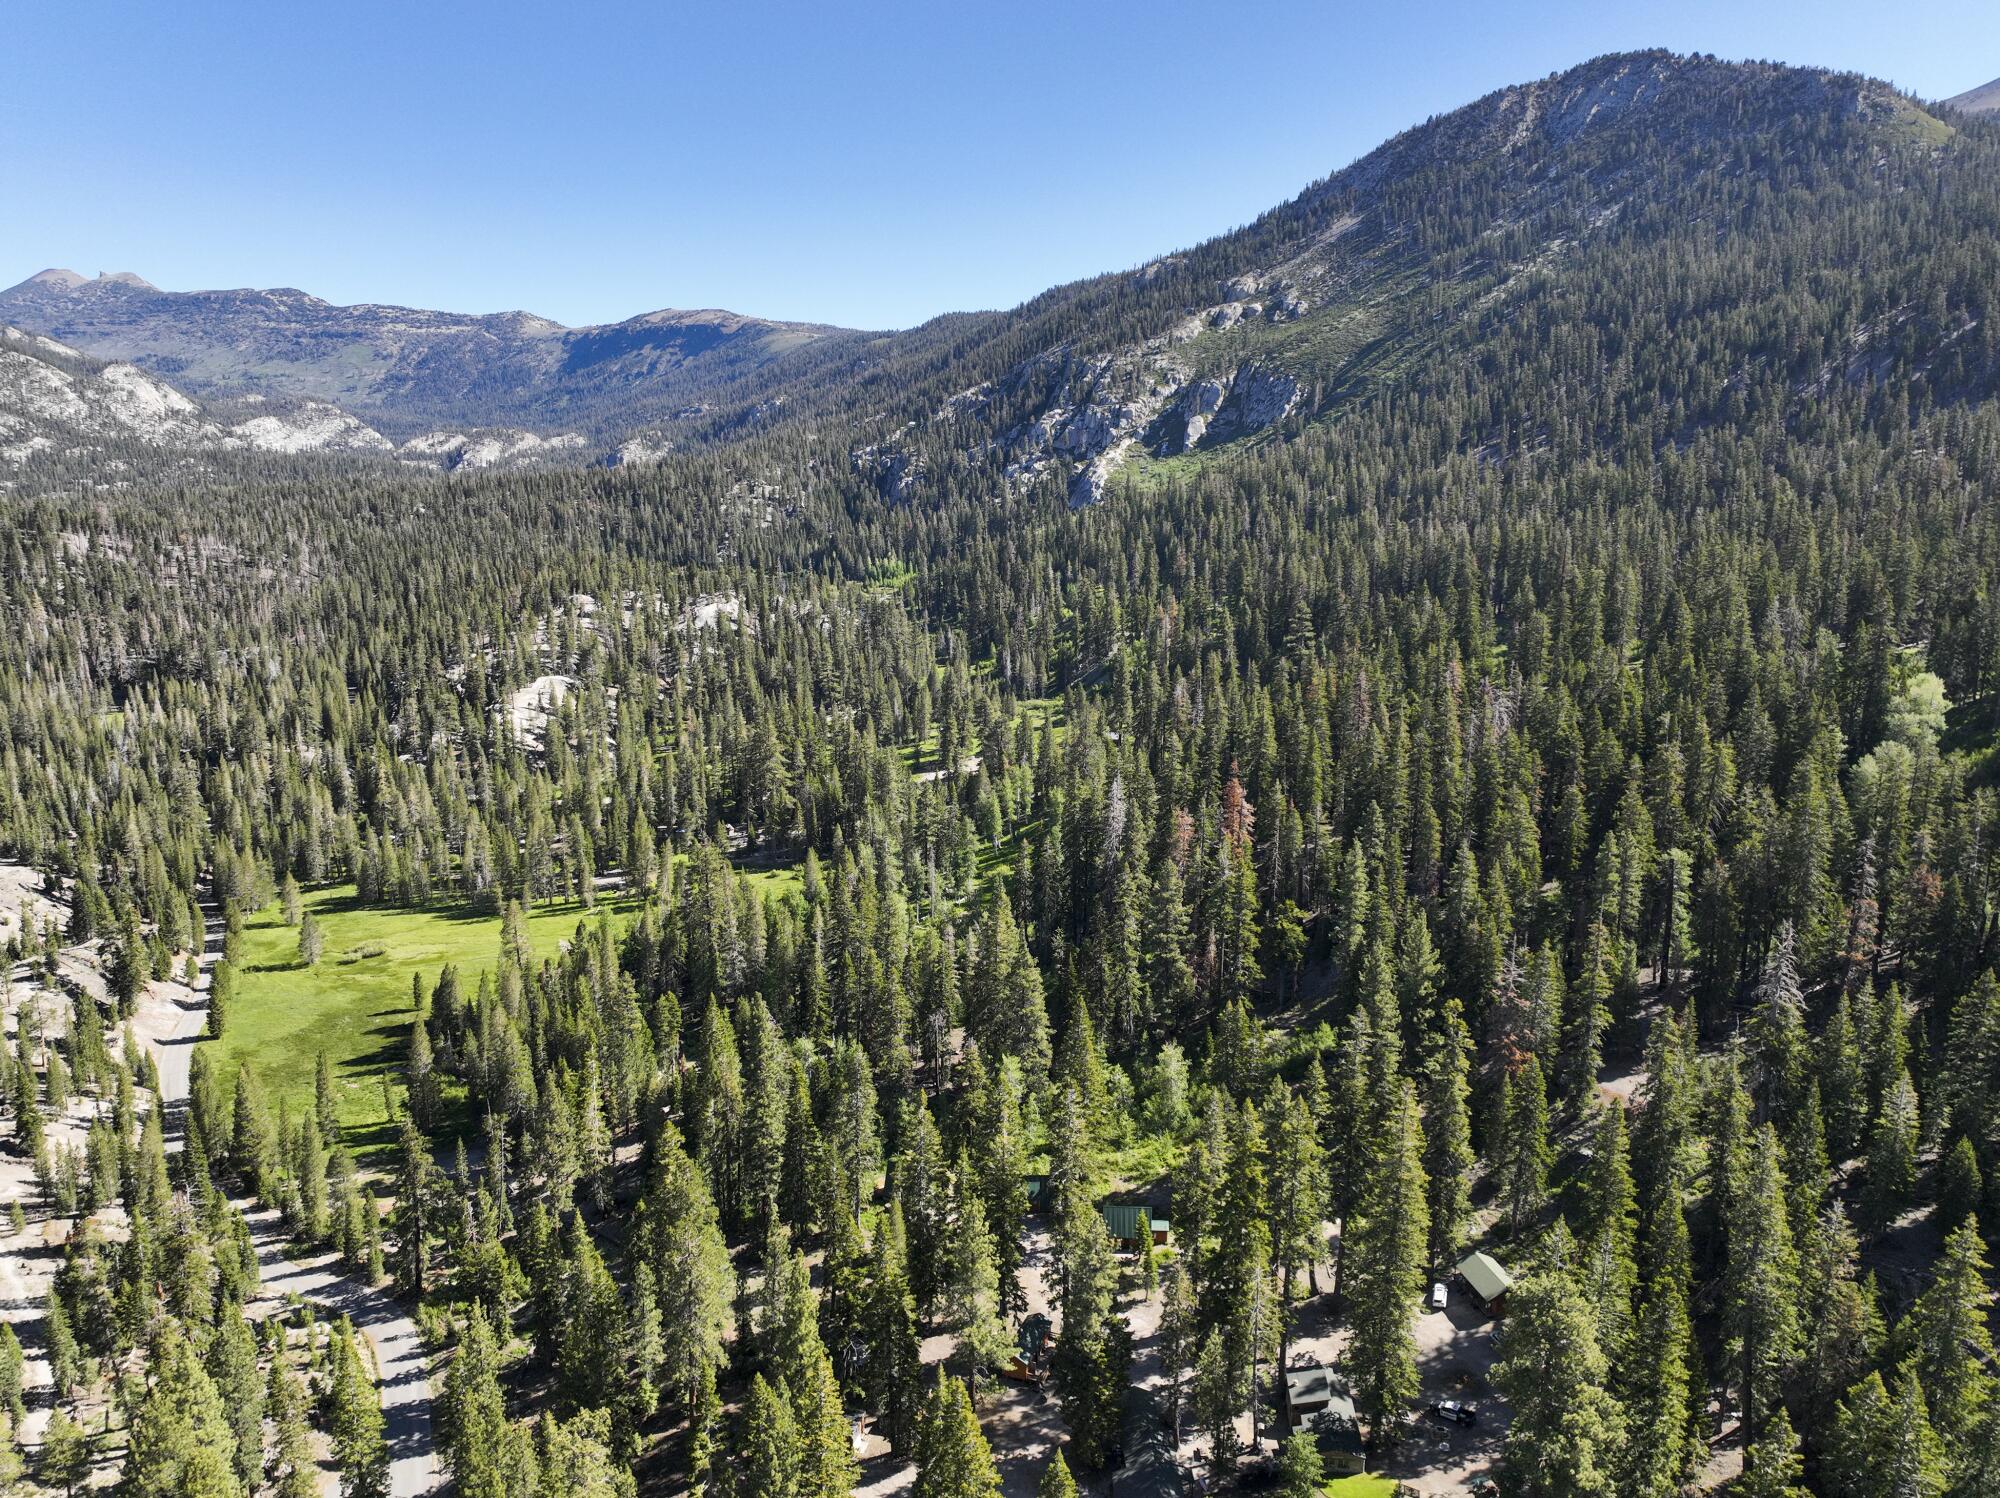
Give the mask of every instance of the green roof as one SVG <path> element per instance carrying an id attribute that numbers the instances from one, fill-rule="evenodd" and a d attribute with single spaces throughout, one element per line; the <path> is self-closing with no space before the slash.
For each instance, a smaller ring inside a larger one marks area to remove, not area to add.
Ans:
<path id="1" fill-rule="evenodd" d="M 1514 1279 L 1497 1261 L 1483 1252 L 1473 1252 L 1458 1265 L 1458 1272 L 1482 1300 L 1490 1302 L 1510 1289 Z"/>
<path id="2" fill-rule="evenodd" d="M 1120 1241 L 1129 1241 L 1141 1239 L 1149 1234 L 1151 1225 L 1150 1210 L 1144 1206 L 1106 1203 L 1100 1208 L 1112 1239 Z"/>

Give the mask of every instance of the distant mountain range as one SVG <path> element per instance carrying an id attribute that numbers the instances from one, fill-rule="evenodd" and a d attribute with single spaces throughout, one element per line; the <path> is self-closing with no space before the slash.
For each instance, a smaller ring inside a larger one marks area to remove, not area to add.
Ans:
<path id="1" fill-rule="evenodd" d="M 656 311 L 612 325 L 572 329 L 522 311 L 478 316 L 372 304 L 338 306 L 293 288 L 169 292 L 129 272 L 88 276 L 50 268 L 0 294 L 0 320 L 44 333 L 102 359 L 135 363 L 196 396 L 308 399 L 334 404 L 401 438 L 438 426 L 518 424 L 544 430 L 577 429 L 593 437 L 679 414 L 683 420 L 710 387 L 841 330 L 761 320 L 721 311 Z"/>
<path id="2" fill-rule="evenodd" d="M 665 311 L 577 330 L 520 312 L 473 316 L 376 305 L 339 307 L 297 290 L 164 292 L 135 276 L 46 271 L 0 294 L 0 319 L 177 387 L 228 442 L 259 417 L 389 461 L 463 467 L 555 462 L 631 462 L 773 434 L 838 462 L 893 501 L 951 488 L 990 493 L 1049 486 L 1078 506 L 1102 499 L 1122 476 L 1171 475 L 1328 420 L 1383 391 L 1450 386 L 1530 328 L 1578 362 L 1565 377 L 1619 380 L 1626 366 L 1604 328 L 1663 318 L 1633 296 L 1685 295 L 1686 274 L 1660 270 L 1669 255 L 1701 268 L 1717 290 L 1647 336 L 1687 342 L 1691 358 L 1721 360 L 1672 397 L 1695 423 L 1728 383 L 1779 370 L 1800 398 L 1817 380 L 1865 380 L 1895 357 L 1920 377 L 1982 390 L 1993 380 L 1983 325 L 1934 327 L 1910 311 L 1930 304 L 1922 254 L 1861 259 L 1832 222 L 1859 200 L 1877 201 L 1909 245 L 1957 245 L 1990 232 L 1969 184 L 1993 169 L 1996 126 L 1978 118 L 2000 85 L 1970 92 L 1939 113 L 1875 80 L 1821 70 L 1648 52 L 1614 55 L 1496 93 L 1407 131 L 1243 228 L 1139 267 L 1055 288 L 1010 311 L 951 314 L 902 332 L 874 333 L 708 312 Z M 1800 319 L 1799 297 L 1818 297 L 1819 338 L 1765 346 L 1752 331 Z M 0 437 L 0 458 L 33 439 Z M 1509 358 L 1555 357 L 1536 345 Z"/>
<path id="3" fill-rule="evenodd" d="M 1965 112 L 1983 114 L 2000 112 L 2000 78 L 1986 84 L 1966 91 L 1944 101 L 1945 105 Z"/>

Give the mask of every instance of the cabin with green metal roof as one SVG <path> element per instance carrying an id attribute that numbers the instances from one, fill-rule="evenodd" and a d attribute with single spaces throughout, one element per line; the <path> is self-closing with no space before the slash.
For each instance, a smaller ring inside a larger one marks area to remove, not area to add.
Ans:
<path id="1" fill-rule="evenodd" d="M 1476 1250 L 1464 1258 L 1457 1267 L 1458 1274 L 1481 1306 L 1496 1315 L 1504 1315 L 1506 1297 L 1514 1283 L 1512 1275 L 1491 1256 Z"/>
<path id="2" fill-rule="evenodd" d="M 1150 1210 L 1141 1204 L 1105 1203 L 1100 1207 L 1109 1235 L 1120 1250 L 1137 1251 L 1150 1235 Z"/>

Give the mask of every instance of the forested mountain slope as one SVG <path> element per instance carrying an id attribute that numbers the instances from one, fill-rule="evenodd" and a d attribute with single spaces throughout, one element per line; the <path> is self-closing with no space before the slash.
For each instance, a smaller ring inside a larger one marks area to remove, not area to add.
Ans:
<path id="1" fill-rule="evenodd" d="M 253 1195 L 414 1305 L 434 1341 L 442 1460 L 464 1491 L 832 1498 L 858 1483 L 1067 1496 L 1070 1467 L 1098 1482 L 1260 1481 L 1293 1364 L 1329 1364 L 1327 1453 L 1444 1492 L 1490 1477 L 1522 1498 L 1666 1498 L 1688 1491 L 1879 1498 L 1991 1495 L 2000 1453 L 1988 1243 L 2000 1211 L 2000 651 L 2000 128 L 1848 76 L 1648 54 L 1603 59 L 1419 127 L 1248 228 L 1150 268 L 884 338 L 826 339 L 731 381 L 654 466 L 394 476 L 330 463 L 11 498 L 0 598 L 0 849 L 62 891 L 67 929 L 15 927 L 5 1146 L 32 1166 L 37 1218 L 78 1218 L 29 1344 L 56 1354 L 32 1401 L 94 1431 L 121 1386 L 138 1413 L 106 1437 L 139 1492 L 182 1492 L 189 1470 L 224 1496 L 295 1478 L 311 1453 L 276 1352 L 241 1339 L 238 1197 Z M 177 1155 L 132 1111 L 145 1071 L 106 1036 L 198 946 L 203 901 L 225 931 Z M 336 1462 L 361 1492 L 381 1468 L 346 1352 L 331 1350 Z M 1502 1319 L 1452 1274 L 1474 1248 L 1513 1272 Z M 223 1412 L 262 1376 L 294 1436 Z M 1310 1435 L 1283 1442 L 1285 1490 L 1316 1490 Z M 302 1009 L 329 1040 L 317 1068 L 287 1047 Z M 105 1001 L 56 980 L 89 961 L 107 973 Z"/>

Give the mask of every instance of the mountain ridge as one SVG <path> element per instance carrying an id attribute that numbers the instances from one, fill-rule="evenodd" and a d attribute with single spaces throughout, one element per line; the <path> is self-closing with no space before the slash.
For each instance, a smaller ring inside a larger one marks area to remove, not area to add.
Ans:
<path id="1" fill-rule="evenodd" d="M 760 319 L 718 309 L 661 309 L 611 324 L 572 328 L 524 310 L 466 315 L 387 303 L 336 304 L 293 287 L 164 291 L 130 272 L 88 278 L 53 267 L 0 292 L 0 320 L 30 328 L 104 359 L 134 363 L 203 397 L 263 396 L 327 401 L 403 437 L 437 425 L 590 426 L 597 435 L 618 422 L 631 427 L 699 395 L 708 369 L 749 367 L 819 338 L 847 332 L 830 326 Z"/>
<path id="2" fill-rule="evenodd" d="M 2000 77 L 1989 82 L 1965 91 L 1942 101 L 1945 106 L 1975 114 L 2000 113 Z"/>
<path id="3" fill-rule="evenodd" d="M 1276 439 L 1465 356 L 1515 318 L 1541 315 L 1602 261 L 1649 269 L 1648 238 L 1685 241 L 1685 253 L 1701 252 L 1687 215 L 1714 218 L 1718 234 L 1756 236 L 1770 220 L 1769 193 L 1797 188 L 1800 144 L 1810 143 L 1818 172 L 1845 193 L 1877 194 L 1886 175 L 1935 178 L 1959 128 L 1887 85 L 1853 73 L 1653 51 L 1613 54 L 1498 90 L 1400 132 L 1246 225 L 1134 267 L 1054 287 L 1010 310 L 945 314 L 909 330 L 875 333 L 671 308 L 575 330 L 526 313 L 448 314 L 376 303 L 340 308 L 297 290 L 163 293 L 134 278 L 45 272 L 0 295 L 0 316 L 58 337 L 80 325 L 88 352 L 127 359 L 206 398 L 264 394 L 326 400 L 403 442 L 443 428 L 498 426 L 585 438 L 573 456 L 650 455 L 783 429 L 836 449 L 855 475 L 894 501 L 964 484 L 997 491 L 1056 484 L 1074 505 L 1101 500 L 1121 474 L 1143 475 Z M 1888 279 L 1846 251 L 1824 271 Z M 1879 344 L 1888 310 L 1842 336 Z M 1734 290 L 1754 302 L 1781 289 L 1767 279 Z M 320 330 L 296 356 L 290 343 L 307 324 Z M 1940 347 L 1960 331 L 1930 330 Z"/>

